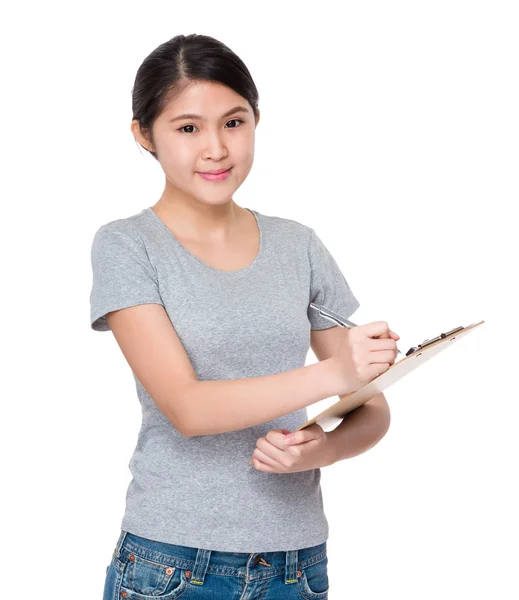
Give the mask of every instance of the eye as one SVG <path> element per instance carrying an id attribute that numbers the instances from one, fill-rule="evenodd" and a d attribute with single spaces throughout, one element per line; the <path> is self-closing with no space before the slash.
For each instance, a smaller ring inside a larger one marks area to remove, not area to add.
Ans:
<path id="1" fill-rule="evenodd" d="M 228 123 L 232 122 L 236 122 L 243 123 L 245 122 L 239 119 L 233 119 L 229 121 L 228 122 Z M 237 128 L 236 125 L 235 127 L 231 127 L 233 128 Z"/>
<path id="2" fill-rule="evenodd" d="M 185 131 L 184 132 L 185 128 L 192 127 L 197 127 L 193 125 L 186 125 L 182 127 L 176 130 L 185 133 L 193 133 L 190 131 Z M 233 119 L 227 122 L 228 123 L 233 122 L 244 123 L 244 121 L 239 119 Z M 232 127 L 231 128 L 231 129 L 236 128 L 238 127 L 236 126 Z"/>

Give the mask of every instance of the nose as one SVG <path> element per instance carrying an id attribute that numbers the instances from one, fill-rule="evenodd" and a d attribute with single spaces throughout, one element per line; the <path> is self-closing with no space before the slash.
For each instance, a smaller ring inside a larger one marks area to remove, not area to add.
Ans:
<path id="1" fill-rule="evenodd" d="M 216 131 L 214 132 L 209 132 L 207 135 L 207 142 L 206 149 L 204 155 L 204 160 L 211 159 L 215 161 L 215 162 L 220 161 L 227 155 L 227 149 L 220 133 Z"/>

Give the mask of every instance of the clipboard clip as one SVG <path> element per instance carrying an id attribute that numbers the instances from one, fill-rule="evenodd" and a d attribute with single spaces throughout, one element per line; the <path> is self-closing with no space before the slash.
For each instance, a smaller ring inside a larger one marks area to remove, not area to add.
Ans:
<path id="1" fill-rule="evenodd" d="M 426 347 L 438 341 L 447 337 L 456 332 L 460 331 L 465 328 L 461 326 L 456 328 L 455 328 L 450 331 L 446 333 L 442 333 L 438 336 L 430 340 L 426 340 L 417 346 L 410 348 L 406 353 L 406 357 L 420 350 L 422 350 Z"/>

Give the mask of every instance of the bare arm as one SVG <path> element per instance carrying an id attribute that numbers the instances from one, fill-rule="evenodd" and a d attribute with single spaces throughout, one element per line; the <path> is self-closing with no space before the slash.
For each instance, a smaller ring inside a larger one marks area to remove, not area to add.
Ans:
<path id="1" fill-rule="evenodd" d="M 329 360 L 277 374 L 266 376 L 233 380 L 203 381 L 194 381 L 186 391 L 183 398 L 184 430 L 187 436 L 207 435 L 242 429 L 271 420 L 303 408 L 337 393 L 338 385 L 335 370 Z"/>
<path id="2" fill-rule="evenodd" d="M 333 458 L 333 463 L 354 457 L 367 451 L 377 444 L 385 435 L 389 429 L 391 417 L 388 403 L 383 393 L 379 393 L 367 402 L 347 415 L 335 429 L 326 433 L 330 441 L 331 454 Z"/>
<path id="3" fill-rule="evenodd" d="M 186 437 L 228 432 L 256 425 L 290 413 L 338 393 L 341 384 L 337 379 L 337 370 L 330 360 L 273 375 L 235 380 L 200 381 L 178 336 L 164 308 L 158 304 L 143 304 L 113 311 L 107 314 L 107 321 L 131 369 L 157 406 L 170 422 Z"/>

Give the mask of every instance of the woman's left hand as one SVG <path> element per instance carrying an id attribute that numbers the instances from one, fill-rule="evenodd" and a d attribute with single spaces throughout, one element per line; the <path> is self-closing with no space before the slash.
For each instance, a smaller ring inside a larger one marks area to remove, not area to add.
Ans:
<path id="1" fill-rule="evenodd" d="M 326 466 L 333 464 L 329 435 L 316 423 L 306 428 L 292 433 L 287 429 L 275 429 L 268 432 L 265 437 L 258 438 L 252 457 L 254 466 L 256 470 L 274 473 L 291 473 L 309 470 Z M 289 443 L 287 437 L 294 437 L 295 442 Z"/>

